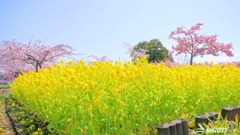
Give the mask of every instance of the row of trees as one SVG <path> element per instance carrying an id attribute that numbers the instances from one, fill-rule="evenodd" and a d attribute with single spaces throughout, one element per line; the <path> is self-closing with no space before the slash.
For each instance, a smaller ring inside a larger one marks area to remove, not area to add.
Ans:
<path id="1" fill-rule="evenodd" d="M 204 55 L 208 55 L 219 56 L 220 54 L 224 54 L 229 57 L 233 57 L 234 56 L 232 52 L 233 47 L 232 43 L 225 44 L 217 41 L 217 35 L 201 35 L 196 31 L 200 31 L 203 24 L 204 23 L 197 23 L 197 24 L 191 27 L 190 29 L 184 30 L 185 27 L 179 27 L 174 31 L 170 32 L 169 39 L 173 39 L 173 40 L 177 41 L 177 45 L 173 46 L 171 51 L 168 51 L 162 44 L 158 39 L 153 39 L 149 41 L 150 42 L 144 41 L 139 43 L 133 47 L 127 52 L 130 53 L 132 58 L 140 57 L 144 55 L 148 56 L 148 60 L 150 63 L 154 62 L 165 61 L 167 60 L 173 62 L 173 54 L 176 53 L 175 56 L 182 54 L 186 55 L 190 54 L 190 65 L 194 64 L 193 63 L 193 58 L 199 56 L 203 57 Z"/>
<path id="2" fill-rule="evenodd" d="M 176 53 L 175 56 L 182 54 L 190 54 L 190 64 L 194 63 L 193 62 L 193 58 L 197 56 L 201 56 L 208 55 L 219 56 L 221 52 L 221 54 L 225 54 L 230 57 L 234 56 L 231 50 L 234 46 L 230 43 L 226 44 L 217 42 L 217 34 L 208 36 L 204 35 L 199 35 L 197 32 L 204 23 L 198 23 L 190 28 L 191 29 L 184 30 L 185 27 L 179 27 L 174 31 L 170 32 L 169 38 L 177 41 L 177 45 L 173 46 L 171 51 L 167 50 L 158 39 L 153 39 L 149 41 L 145 41 L 141 42 L 134 46 L 130 46 L 130 44 L 126 44 L 127 52 L 124 54 L 129 54 L 133 58 L 141 57 L 146 54 L 150 63 L 154 62 L 167 61 L 173 62 L 173 54 Z M 38 72 L 38 69 L 41 68 L 46 67 L 56 62 L 59 58 L 66 57 L 72 58 L 74 49 L 67 45 L 63 44 L 59 44 L 52 47 L 48 45 L 44 45 L 42 41 L 38 40 L 34 42 L 30 42 L 26 44 L 20 42 L 5 40 L 0 45 L 0 71 L 4 71 L 4 78 L 14 78 L 18 76 L 22 72 L 26 72 L 30 70 Z M 103 61 L 107 60 L 108 56 L 99 57 L 91 55 L 90 57 L 99 61 Z"/>

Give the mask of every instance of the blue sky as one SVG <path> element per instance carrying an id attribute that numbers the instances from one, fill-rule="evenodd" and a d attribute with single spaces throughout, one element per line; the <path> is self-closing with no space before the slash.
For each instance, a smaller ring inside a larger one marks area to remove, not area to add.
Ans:
<path id="1" fill-rule="evenodd" d="M 125 42 L 134 45 L 142 41 L 148 41 L 154 38 L 159 39 L 166 48 L 170 50 L 172 45 L 176 45 L 175 41 L 168 38 L 170 32 L 181 26 L 189 28 L 199 22 L 204 23 L 202 29 L 199 33 L 208 35 L 219 34 L 218 42 L 228 43 L 232 42 L 234 46 L 233 52 L 236 57 L 230 58 L 223 55 L 216 57 L 209 55 L 202 58 L 198 57 L 194 58 L 194 62 L 212 61 L 240 61 L 240 8 L 240 0 L 25 0 L 21 1 L 7 0 L 0 0 L 1 7 L 0 10 L 0 41 L 14 39 L 19 42 L 28 43 L 33 36 L 33 40 L 43 40 L 47 45 L 68 44 L 76 49 L 75 53 L 86 54 L 74 57 L 77 59 L 91 60 L 86 57 L 90 55 L 103 56 L 108 55 L 110 60 L 129 61 L 130 57 L 123 53 L 127 51 L 123 46 Z M 184 57 L 175 57 L 176 60 L 182 60 Z"/>

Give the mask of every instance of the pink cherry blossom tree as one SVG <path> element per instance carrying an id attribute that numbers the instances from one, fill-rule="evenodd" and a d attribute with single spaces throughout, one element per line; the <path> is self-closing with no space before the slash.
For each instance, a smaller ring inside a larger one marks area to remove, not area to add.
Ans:
<path id="1" fill-rule="evenodd" d="M 93 55 L 90 55 L 87 57 L 92 58 L 99 62 L 103 62 L 107 61 L 109 56 L 101 56 L 101 57 Z"/>
<path id="2" fill-rule="evenodd" d="M 220 54 L 224 54 L 229 57 L 233 57 L 234 56 L 231 50 L 233 47 L 232 43 L 225 44 L 223 43 L 217 42 L 217 35 L 208 35 L 210 36 L 204 35 L 200 35 L 197 33 L 196 32 L 201 30 L 200 27 L 204 24 L 202 23 L 197 23 L 197 24 L 193 26 L 189 29 L 188 30 L 184 30 L 185 27 L 178 27 L 174 32 L 173 30 L 169 36 L 169 38 L 174 40 L 178 42 L 179 43 L 175 46 L 172 46 L 172 51 L 169 52 L 169 57 L 172 57 L 173 53 L 176 52 L 176 56 L 183 53 L 186 54 L 190 54 L 190 64 L 192 65 L 194 56 L 195 57 L 198 56 L 204 57 L 202 56 L 207 55 L 219 56 Z M 182 37 L 178 36 L 180 35 L 184 35 Z"/>
<path id="3" fill-rule="evenodd" d="M 140 57 L 145 56 L 149 57 L 150 56 L 145 53 L 149 51 L 148 50 L 144 50 L 138 51 L 134 50 L 134 46 L 132 46 L 128 43 L 125 43 L 124 47 L 127 51 L 123 54 L 130 54 L 130 56 L 132 59 L 133 60 L 136 58 L 142 58 Z"/>
<path id="4" fill-rule="evenodd" d="M 26 72 L 30 70 L 38 72 L 38 69 L 43 67 L 44 66 L 50 65 L 56 62 L 59 58 L 63 57 L 67 57 L 72 58 L 71 56 L 75 54 L 73 54 L 74 49 L 71 47 L 67 45 L 63 44 L 56 45 L 52 47 L 51 46 L 42 44 L 42 41 L 38 40 L 33 43 L 29 41 L 29 44 L 25 44 L 20 42 L 5 40 L 7 41 L 3 41 L 0 45 L 0 69 L 4 71 L 6 76 L 18 77 L 17 76 L 22 72 Z"/>

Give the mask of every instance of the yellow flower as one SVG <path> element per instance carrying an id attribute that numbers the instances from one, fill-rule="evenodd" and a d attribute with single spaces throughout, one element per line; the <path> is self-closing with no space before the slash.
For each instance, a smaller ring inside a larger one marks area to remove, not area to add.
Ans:
<path id="1" fill-rule="evenodd" d="M 133 92 L 138 93 L 139 93 L 139 90 L 137 89 Z"/>
<path id="2" fill-rule="evenodd" d="M 75 63 L 72 61 L 68 61 L 68 65 L 73 65 Z"/>
<path id="3" fill-rule="evenodd" d="M 208 97 L 212 99 L 214 97 L 215 96 L 210 96 Z"/>
<path id="4" fill-rule="evenodd" d="M 76 118 L 83 114 L 84 121 L 82 121 L 83 125 L 88 125 L 83 123 L 89 121 L 95 122 L 98 119 L 93 115 L 100 115 L 93 112 L 107 113 L 110 116 L 107 121 L 112 122 L 121 121 L 121 124 L 129 125 L 121 120 L 123 119 L 136 120 L 136 118 L 142 119 L 137 115 L 147 112 L 149 119 L 156 118 L 160 110 L 166 110 L 170 108 L 177 107 L 176 112 L 170 111 L 166 117 L 159 117 L 159 121 L 168 122 L 167 120 L 173 119 L 180 117 L 187 119 L 200 112 L 199 108 L 205 109 L 210 108 L 212 104 L 215 110 L 219 109 L 220 105 L 227 101 L 227 102 L 236 104 L 238 100 L 232 96 L 238 97 L 240 96 L 238 89 L 240 86 L 240 69 L 228 64 L 228 67 L 223 68 L 223 65 L 211 63 L 207 65 L 200 63 L 196 65 L 188 65 L 172 66 L 167 63 L 163 63 L 156 65 L 147 63 L 147 57 L 135 59 L 135 62 L 124 62 L 126 63 L 117 62 L 113 63 L 109 62 L 92 62 L 92 65 L 88 65 L 82 60 L 78 63 L 71 62 L 65 63 L 63 59 L 60 64 L 54 64 L 52 67 L 40 70 L 39 73 L 31 72 L 22 74 L 12 83 L 11 90 L 17 99 L 28 106 L 30 110 L 34 111 L 38 110 L 37 113 L 48 121 L 52 121 L 52 119 L 60 119 L 62 113 L 66 113 L 67 109 L 75 115 L 73 119 L 67 115 L 63 115 L 64 122 L 62 126 L 67 128 L 69 123 L 76 123 Z M 120 116 L 119 112 L 122 108 L 135 112 L 128 115 L 124 113 Z M 81 134 L 98 127 L 81 127 Z M 216 96 L 212 93 L 218 93 L 219 98 L 217 101 L 213 100 Z M 22 120 L 22 124 L 28 124 L 30 120 Z M 204 104 L 206 99 L 210 99 L 208 105 Z M 146 123 L 145 118 L 139 121 Z M 201 107 L 195 107 L 196 102 Z M 25 113 L 20 112 L 18 117 Z M 232 94 L 228 96 L 226 91 Z M 188 123 L 191 127 L 195 125 Z M 146 130 L 151 129 L 147 126 Z M 34 134 L 40 134 L 40 130 L 39 132 Z M 16 103 L 11 105 L 16 106 Z M 204 106 L 201 105 L 202 101 Z M 164 100 L 168 98 L 170 100 Z M 68 129 L 62 129 L 65 131 Z M 157 112 L 156 114 L 152 112 Z"/>
<path id="5" fill-rule="evenodd" d="M 73 95 L 72 97 L 73 99 L 77 99 L 77 97 Z"/>
<path id="6" fill-rule="evenodd" d="M 119 104 L 122 106 L 126 105 L 125 104 L 122 100 Z"/>
<path id="7" fill-rule="evenodd" d="M 224 66 L 227 67 L 228 65 L 228 63 L 224 63 Z"/>
<path id="8" fill-rule="evenodd" d="M 4 129 L 0 128 L 0 132 L 1 131 Z"/>
<path id="9" fill-rule="evenodd" d="M 62 60 L 60 60 L 61 64 L 65 64 L 65 62 L 62 58 Z"/>
<path id="10" fill-rule="evenodd" d="M 68 122 L 72 121 L 72 118 L 68 118 L 67 120 Z"/>
<path id="11" fill-rule="evenodd" d="M 26 121 L 21 121 L 19 122 L 23 125 L 26 124 Z"/>
<path id="12" fill-rule="evenodd" d="M 189 127 L 193 127 L 196 126 L 192 123 L 190 122 L 188 123 Z"/>
<path id="13" fill-rule="evenodd" d="M 37 131 L 32 134 L 34 135 L 39 135 Z"/>
<path id="14" fill-rule="evenodd" d="M 11 106 L 14 107 L 17 105 L 14 103 L 12 103 Z"/>
<path id="15" fill-rule="evenodd" d="M 22 129 L 18 129 L 17 131 L 18 133 L 22 132 Z"/>

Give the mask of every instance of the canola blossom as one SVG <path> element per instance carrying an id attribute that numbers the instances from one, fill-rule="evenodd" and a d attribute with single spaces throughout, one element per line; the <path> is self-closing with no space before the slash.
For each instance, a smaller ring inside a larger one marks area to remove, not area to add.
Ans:
<path id="1" fill-rule="evenodd" d="M 186 119 L 193 123 L 195 116 L 207 112 L 214 111 L 218 112 L 221 108 L 230 105 L 240 105 L 239 96 L 240 98 L 240 69 L 233 64 L 215 65 L 207 66 L 200 63 L 197 65 L 185 65 L 168 67 L 161 63 L 157 65 L 147 63 L 146 56 L 141 59 L 135 59 L 135 63 L 129 62 L 122 63 L 117 61 L 113 63 L 109 62 L 92 62 L 92 65 L 88 65 L 82 60 L 78 63 L 72 62 L 64 63 L 63 60 L 61 64 L 55 64 L 45 69 L 40 69 L 38 73 L 30 71 L 19 76 L 11 85 L 12 93 L 15 98 L 29 110 L 45 121 L 50 123 L 47 127 L 53 132 L 67 134 L 135 134 L 156 134 L 156 126 L 179 118 Z"/>

